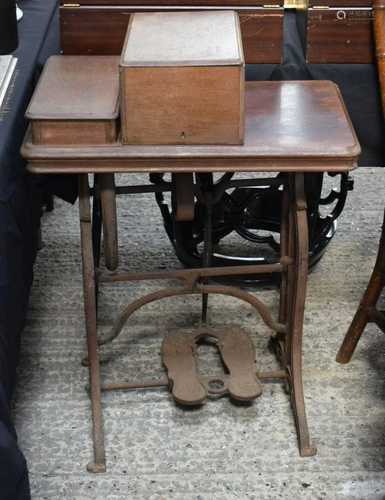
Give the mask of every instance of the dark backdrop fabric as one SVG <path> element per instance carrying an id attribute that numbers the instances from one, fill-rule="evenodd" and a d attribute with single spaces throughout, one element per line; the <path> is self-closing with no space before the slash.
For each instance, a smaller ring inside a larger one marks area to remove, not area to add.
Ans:
<path id="1" fill-rule="evenodd" d="M 58 52 L 58 43 L 49 47 L 43 45 L 56 9 L 56 0 L 20 0 L 19 5 L 25 14 L 19 25 L 19 47 L 13 54 L 18 60 L 12 90 L 5 106 L 0 112 L 0 465 L 0 500 L 26 500 L 30 498 L 27 467 L 23 456 L 17 445 L 16 434 L 11 418 L 10 409 L 10 401 L 15 382 L 15 373 L 19 359 L 21 335 L 25 325 L 29 291 L 32 281 L 32 268 L 35 257 L 35 240 L 39 214 L 33 199 L 34 185 L 32 178 L 25 170 L 25 163 L 18 153 L 28 125 L 24 115 L 38 76 L 38 63 L 51 52 Z M 56 37 L 58 37 L 58 28 L 56 27 Z"/>

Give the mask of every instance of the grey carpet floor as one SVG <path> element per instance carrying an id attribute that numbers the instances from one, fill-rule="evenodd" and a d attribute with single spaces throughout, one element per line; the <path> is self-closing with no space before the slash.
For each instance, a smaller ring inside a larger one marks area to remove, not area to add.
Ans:
<path id="1" fill-rule="evenodd" d="M 310 274 L 305 315 L 303 358 L 304 387 L 311 438 L 319 453 L 312 458 L 299 458 L 295 427 L 289 400 L 280 383 L 264 382 L 263 396 L 250 405 L 236 405 L 226 397 L 210 399 L 203 405 L 188 410 L 176 405 L 166 388 L 103 393 L 103 412 L 108 470 L 105 474 L 93 475 L 86 472 L 86 465 L 92 457 L 90 401 L 85 390 L 88 370 L 79 364 L 86 351 L 84 324 L 78 215 L 78 208 L 57 200 L 55 210 L 42 218 L 44 247 L 38 254 L 15 396 L 13 410 L 21 447 L 28 459 L 33 500 L 131 499 L 146 500 L 327 499 L 385 499 L 385 357 L 385 338 L 373 324 L 368 326 L 350 364 L 342 366 L 334 361 L 337 352 L 370 276 L 378 245 L 385 199 L 383 170 L 365 168 L 354 173 L 355 187 L 339 220 L 337 233 L 320 263 Z M 151 304 L 134 314 L 120 337 L 100 350 L 103 380 L 107 382 L 165 377 L 160 356 L 161 341 L 169 328 L 195 326 L 199 320 L 200 300 L 196 296 L 167 299 Z M 121 270 L 180 267 L 164 231 L 158 209 L 151 195 L 123 196 L 118 203 Z M 278 366 L 266 348 L 270 332 L 248 305 L 232 298 L 215 296 L 210 299 L 210 315 L 214 326 L 225 327 L 235 323 L 242 325 L 255 343 L 258 367 L 263 371 Z M 100 332 L 105 333 L 126 302 L 157 288 L 155 283 L 102 285 L 100 301 Z M 211 347 L 200 347 L 201 370 L 210 373 L 218 369 L 218 357 Z M 276 314 L 278 306 L 278 292 L 272 288 L 255 291 Z M 230 251 L 250 250 L 248 245 L 234 235 L 226 244 Z M 136 176 L 136 181 L 146 180 L 146 176 Z"/>

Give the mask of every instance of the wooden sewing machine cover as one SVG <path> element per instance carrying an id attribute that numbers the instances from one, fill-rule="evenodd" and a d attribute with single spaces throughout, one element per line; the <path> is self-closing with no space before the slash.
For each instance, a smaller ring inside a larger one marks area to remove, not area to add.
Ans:
<path id="1" fill-rule="evenodd" d="M 71 146 L 103 145 L 116 143 L 119 130 L 118 124 L 119 110 L 119 58 L 115 56 L 97 56 L 93 57 L 83 56 L 52 56 L 47 62 L 26 113 L 26 117 L 31 121 L 32 136 L 34 144 L 49 146 Z"/>
<path id="2" fill-rule="evenodd" d="M 238 14 L 233 11 L 228 11 L 136 13 L 131 16 L 120 62 L 120 85 L 122 93 L 121 110 L 123 144 L 244 144 L 244 61 Z"/>

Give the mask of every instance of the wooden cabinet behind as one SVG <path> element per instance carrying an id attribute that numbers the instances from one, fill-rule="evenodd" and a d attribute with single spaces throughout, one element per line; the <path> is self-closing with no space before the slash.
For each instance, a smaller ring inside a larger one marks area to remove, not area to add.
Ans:
<path id="1" fill-rule="evenodd" d="M 60 11 L 61 41 L 61 50 L 64 55 L 120 55 L 123 45 L 130 16 L 133 12 L 150 10 L 144 7 L 130 8 L 128 0 L 121 0 L 113 2 L 125 5 L 121 7 L 105 5 L 102 7 L 97 5 L 61 6 Z M 250 8 L 238 9 L 234 7 L 240 16 L 241 30 L 244 54 L 246 63 L 279 63 L 282 59 L 283 31 L 283 7 L 276 8 L 270 7 L 257 6 Z M 182 9 L 162 7 L 150 7 L 153 11 L 166 10 L 176 11 Z M 100 4 L 100 0 L 94 0 L 94 4 Z M 212 1 L 212 5 L 218 6 L 218 2 Z M 254 0 L 254 5 L 259 1 Z M 270 2 L 264 2 L 265 6 Z M 179 0 L 178 5 L 183 3 Z M 247 5 L 247 1 L 242 4 Z"/>
<path id="2" fill-rule="evenodd" d="M 309 7 L 307 11 L 306 61 L 310 63 L 374 63 L 373 14 L 371 7 L 371 0 L 309 0 Z"/>

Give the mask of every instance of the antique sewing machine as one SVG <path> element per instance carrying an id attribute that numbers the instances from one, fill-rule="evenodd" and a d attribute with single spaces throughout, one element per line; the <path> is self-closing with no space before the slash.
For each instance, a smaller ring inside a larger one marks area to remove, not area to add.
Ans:
<path id="1" fill-rule="evenodd" d="M 200 404 L 210 395 L 227 394 L 235 400 L 252 401 L 262 395 L 262 380 L 275 379 L 283 383 L 292 401 L 301 456 L 313 456 L 317 450 L 310 442 L 302 386 L 302 335 L 309 255 L 309 234 L 313 235 L 323 173 L 345 175 L 355 167 L 360 147 L 338 88 L 330 81 L 276 81 L 246 82 L 240 19 L 232 9 L 136 13 L 130 19 L 119 65 L 116 56 L 60 56 L 49 59 L 27 111 L 31 126 L 21 150 L 32 173 L 78 174 L 84 299 L 88 354 L 83 362 L 89 369 L 93 421 L 94 459 L 87 468 L 91 472 L 106 471 L 100 392 L 107 390 L 168 386 L 177 402 L 184 405 Z M 102 384 L 98 348 L 115 340 L 133 313 L 143 306 L 168 297 L 194 295 L 200 295 L 202 306 L 199 328 L 170 329 L 163 339 L 161 352 L 168 379 Z M 123 272 L 119 270 L 116 196 L 155 192 L 160 206 L 165 207 L 161 196 L 170 192 L 172 212 L 162 211 L 170 237 L 177 251 L 180 246 L 195 259 L 193 269 L 153 270 L 146 272 Z M 274 333 L 268 346 L 281 363 L 281 370 L 266 371 L 256 366 L 254 344 L 240 325 L 213 326 L 208 307 L 209 295 L 224 295 L 246 301 Z M 213 244 L 234 229 L 240 234 L 262 226 L 249 207 L 269 209 L 268 196 L 278 199 L 274 220 L 281 244 L 271 243 L 280 255 L 272 262 L 261 261 L 260 257 L 235 260 L 216 257 Z M 120 312 L 108 333 L 98 335 L 98 288 L 104 283 L 166 279 L 164 287 L 129 303 Z M 276 282 L 280 290 L 279 312 L 276 319 L 258 296 L 233 286 L 214 283 L 218 278 L 256 280 L 262 276 Z M 201 338 L 215 339 L 227 374 L 199 378 L 195 364 L 195 350 Z M 115 185 L 115 174 L 136 172 L 149 173 L 152 185 Z M 104 241 L 104 267 L 100 257 L 101 227 Z M 88 178 L 90 172 L 97 180 L 90 189 Z M 200 254 L 195 250 L 201 239 L 204 243 Z M 164 178 L 164 173 L 171 174 L 171 181 Z M 269 176 L 260 178 L 255 173 L 262 173 Z"/>
<path id="2" fill-rule="evenodd" d="M 157 2 L 153 0 L 143 1 L 138 5 L 128 0 L 85 0 L 78 4 L 61 2 L 60 13 L 62 54 L 67 55 L 111 55 L 120 54 L 129 17 L 134 12 L 234 9 L 239 15 L 246 66 L 246 80 L 331 79 L 340 85 L 363 148 L 362 164 L 374 165 L 382 161 L 380 130 L 379 94 L 374 67 L 373 11 L 370 0 L 329 0 L 326 5 L 323 0 L 299 1 L 249 0 L 245 2 L 210 0 Z M 271 251 L 265 251 L 268 246 L 275 252 L 279 251 L 279 238 L 275 237 L 280 231 L 280 211 L 282 192 L 276 185 L 247 188 L 225 193 L 213 216 L 212 229 L 214 243 L 219 243 L 232 232 L 257 245 L 259 255 L 255 263 L 270 262 Z M 336 230 L 338 217 L 343 209 L 348 190 L 353 189 L 353 182 L 345 172 L 331 178 L 322 174 L 307 175 L 305 180 L 308 212 L 310 245 L 309 249 L 310 267 L 319 261 Z M 161 193 L 156 193 L 156 199 L 162 214 L 166 231 L 180 260 L 190 267 L 201 267 L 204 258 L 198 246 L 204 241 L 203 222 L 203 208 L 197 200 L 194 217 L 193 221 L 177 222 L 172 208 Z M 354 84 L 350 71 L 365 73 L 361 79 L 372 86 L 369 99 L 377 102 L 371 107 L 363 103 L 376 126 L 369 127 L 371 138 L 358 118 L 358 100 L 362 100 L 357 84 L 353 94 L 339 80 L 345 78 L 347 87 Z M 250 260 L 241 256 L 216 252 L 213 256 L 213 265 L 241 264 Z M 242 282 L 279 283 L 279 276 L 263 274 L 257 277 L 242 277 Z M 204 182 L 227 182 L 234 176 L 231 172 L 221 177 L 208 175 Z M 376 158 L 366 158 L 366 142 L 369 148 L 376 144 Z M 155 185 L 162 182 L 163 174 L 152 174 L 151 180 Z M 283 49 L 285 20 L 285 51 Z"/>

